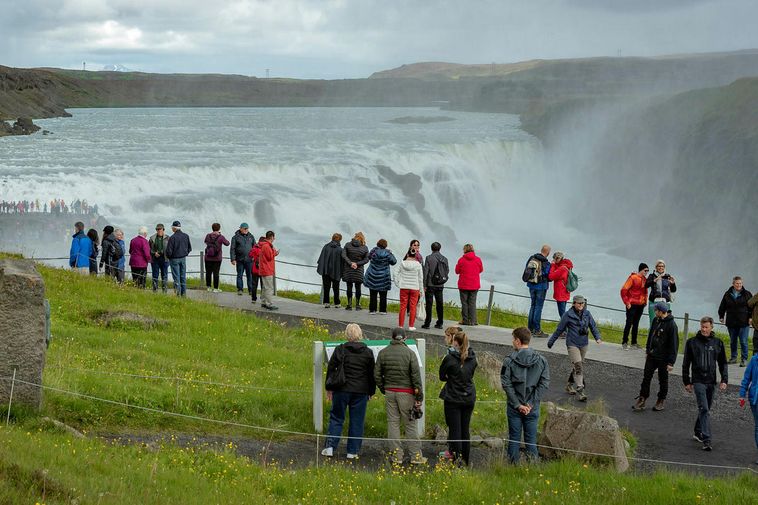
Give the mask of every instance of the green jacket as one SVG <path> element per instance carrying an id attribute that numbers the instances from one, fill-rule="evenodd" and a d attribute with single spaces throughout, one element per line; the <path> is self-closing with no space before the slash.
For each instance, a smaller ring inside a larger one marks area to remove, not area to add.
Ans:
<path id="1" fill-rule="evenodd" d="M 752 325 L 755 330 L 758 331 L 758 292 L 748 301 L 748 307 L 752 312 L 751 316 L 752 320 Z"/>
<path id="2" fill-rule="evenodd" d="M 375 382 L 380 391 L 385 394 L 385 388 L 400 388 L 417 390 L 416 399 L 420 401 L 423 397 L 423 389 L 419 364 L 415 353 L 409 349 L 404 341 L 393 340 L 390 344 L 379 352 L 374 371 Z"/>

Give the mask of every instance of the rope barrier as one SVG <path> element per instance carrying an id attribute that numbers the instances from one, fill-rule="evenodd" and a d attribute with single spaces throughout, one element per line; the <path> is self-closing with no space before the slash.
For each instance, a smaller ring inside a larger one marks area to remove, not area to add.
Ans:
<path id="1" fill-rule="evenodd" d="M 318 443 L 321 437 L 329 439 L 328 435 L 254 425 L 174 412 L 102 398 L 95 396 L 31 382 L 16 378 L 2 377 L 0 380 L 12 380 L 19 383 L 38 388 L 89 400 L 153 413 L 167 416 L 193 420 L 215 424 L 250 429 L 260 431 L 306 437 L 314 437 Z M 576 454 L 582 456 L 588 456 L 615 459 L 621 459 L 625 457 L 629 460 L 665 465 L 674 465 L 705 468 L 748 471 L 758 476 L 758 470 L 746 466 L 705 464 L 697 463 L 624 456 L 558 447 L 544 444 L 533 444 L 535 447 Z M 354 437 L 340 435 L 339 438 L 350 439 L 357 439 L 380 442 L 407 442 L 409 439 L 377 437 Z M 521 444 L 521 440 L 512 440 L 507 438 L 493 437 L 505 443 L 516 443 Z M 444 442 L 470 442 L 469 438 L 458 440 L 447 440 Z"/>

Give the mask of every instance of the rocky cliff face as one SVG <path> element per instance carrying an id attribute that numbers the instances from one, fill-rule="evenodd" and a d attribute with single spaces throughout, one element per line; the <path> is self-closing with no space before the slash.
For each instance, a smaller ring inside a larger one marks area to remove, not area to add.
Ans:
<path id="1" fill-rule="evenodd" d="M 69 115 L 65 110 L 66 102 L 74 88 L 74 84 L 52 72 L 41 70 L 32 70 L 16 69 L 0 66 L 0 120 L 22 117 L 40 118 L 51 117 L 64 117 Z"/>

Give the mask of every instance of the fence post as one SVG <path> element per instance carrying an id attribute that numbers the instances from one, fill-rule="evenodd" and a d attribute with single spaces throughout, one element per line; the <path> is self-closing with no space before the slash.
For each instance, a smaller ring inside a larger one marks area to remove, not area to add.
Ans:
<path id="1" fill-rule="evenodd" d="M 684 325 L 683 329 L 684 337 L 685 341 L 688 337 L 689 327 L 689 313 L 685 312 L 684 315 Z"/>
<path id="2" fill-rule="evenodd" d="M 203 280 L 205 277 L 205 270 L 204 251 L 200 251 L 200 273 L 201 287 L 202 285 Z"/>
<path id="3" fill-rule="evenodd" d="M 490 326 L 491 322 L 491 316 L 493 304 L 494 294 L 494 285 L 491 285 L 490 288 L 489 292 L 489 296 L 487 308 L 486 325 Z"/>
<path id="4" fill-rule="evenodd" d="M 10 425 L 9 424 L 10 416 L 11 412 L 12 402 L 14 390 L 16 373 L 16 368 L 14 368 L 12 379 L 11 387 L 9 396 L 8 413 L 7 411 L 6 426 Z"/>
<path id="5" fill-rule="evenodd" d="M 316 433 L 323 433 L 323 369 L 324 343 L 321 341 L 313 341 L 313 420 Z"/>

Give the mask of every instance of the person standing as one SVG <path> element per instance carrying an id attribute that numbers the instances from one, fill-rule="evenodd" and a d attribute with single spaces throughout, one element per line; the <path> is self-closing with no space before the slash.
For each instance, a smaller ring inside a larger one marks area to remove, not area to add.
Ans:
<path id="1" fill-rule="evenodd" d="M 165 254 L 168 259 L 174 284 L 174 289 L 177 295 L 184 297 L 186 296 L 186 259 L 192 250 L 190 239 L 188 235 L 182 231 L 180 222 L 176 219 L 172 224 L 172 230 L 173 234 L 168 239 L 165 250 Z"/>
<path id="2" fill-rule="evenodd" d="M 448 281 L 449 273 L 449 267 L 447 258 L 441 254 L 441 244 L 435 241 L 431 246 L 432 253 L 426 257 L 424 265 L 424 287 L 426 316 L 422 328 L 429 329 L 432 318 L 432 304 L 436 304 L 436 311 L 437 319 L 435 323 L 435 328 L 442 330 L 444 314 L 444 304 L 443 297 L 444 285 Z"/>
<path id="3" fill-rule="evenodd" d="M 72 238 L 69 260 L 69 266 L 74 270 L 84 275 L 89 274 L 89 263 L 92 252 L 93 245 L 91 239 L 84 233 L 84 222 L 75 222 L 75 232 Z"/>
<path id="4" fill-rule="evenodd" d="M 514 329 L 512 345 L 515 351 L 504 360 L 501 370 L 501 385 L 507 396 L 507 414 L 509 435 L 508 448 L 509 460 L 515 464 L 519 462 L 522 433 L 527 452 L 532 461 L 537 461 L 539 457 L 536 445 L 541 399 L 549 388 L 550 380 L 549 367 L 546 359 L 529 347 L 532 335 L 528 328 L 521 327 Z"/>
<path id="5" fill-rule="evenodd" d="M 376 386 L 385 397 L 385 408 L 387 419 L 388 438 L 391 449 L 391 461 L 396 464 L 402 464 L 404 457 L 404 449 L 400 442 L 402 425 L 407 441 L 407 447 L 411 455 L 411 464 L 425 464 L 428 460 L 423 456 L 419 439 L 417 421 L 413 415 L 413 411 L 420 408 L 423 397 L 423 389 L 419 363 L 415 354 L 405 343 L 406 335 L 403 328 L 395 328 L 392 332 L 392 342 L 379 352 L 374 369 L 374 375 Z"/>
<path id="6" fill-rule="evenodd" d="M 478 291 L 481 286 L 480 279 L 480 275 L 483 271 L 483 265 L 481 259 L 476 255 L 472 244 L 466 244 L 463 248 L 463 255 L 459 259 L 455 267 L 455 273 L 459 275 L 458 286 L 460 296 L 462 317 L 459 324 L 477 326 L 477 314 L 476 303 Z"/>
<path id="7" fill-rule="evenodd" d="M 118 253 L 120 247 L 115 236 L 113 226 L 108 225 L 103 228 L 102 251 L 100 262 L 100 268 L 104 269 L 105 275 L 117 279 L 118 260 L 123 254 Z"/>
<path id="8" fill-rule="evenodd" d="M 670 310 L 673 299 L 673 294 L 677 289 L 676 282 L 673 276 L 666 272 L 666 265 L 663 259 L 659 259 L 656 263 L 654 272 L 649 275 L 646 282 L 646 288 L 650 289 L 648 300 L 648 308 L 650 323 L 651 327 L 655 316 L 655 312 L 654 307 L 657 302 L 665 302 Z"/>
<path id="9" fill-rule="evenodd" d="M 326 380 L 327 400 L 332 402 L 328 427 L 326 445 L 321 454 L 331 458 L 337 449 L 345 420 L 345 413 L 349 408 L 349 421 L 347 447 L 347 459 L 358 458 L 362 444 L 365 415 L 368 401 L 375 393 L 376 388 L 374 376 L 375 361 L 373 353 L 362 340 L 363 336 L 360 326 L 354 323 L 349 323 L 345 331 L 347 342 L 336 347 L 329 361 Z"/>
<path id="10" fill-rule="evenodd" d="M 716 380 L 716 370 L 718 366 L 721 378 L 719 386 L 719 391 L 726 391 L 728 382 L 728 368 L 724 343 L 713 334 L 713 319 L 707 316 L 700 319 L 700 332 L 686 341 L 682 369 L 682 375 L 685 388 L 688 393 L 694 392 L 698 409 L 698 416 L 695 424 L 693 438 L 703 444 L 702 449 L 706 451 L 712 451 L 711 441 L 712 437 L 709 415 L 712 406 Z"/>
<path id="11" fill-rule="evenodd" d="M 393 253 L 387 248 L 388 244 L 385 239 L 380 239 L 374 248 L 369 252 L 369 265 L 366 270 L 364 277 L 365 286 L 369 289 L 370 293 L 369 314 L 377 314 L 377 308 L 380 314 L 387 314 L 387 294 L 391 288 L 392 280 L 390 267 L 396 264 L 397 261 Z M 380 301 L 377 307 L 377 297 Z"/>
<path id="12" fill-rule="evenodd" d="M 100 245 L 98 232 L 94 228 L 90 228 L 87 233 L 87 237 L 90 239 L 92 245 L 91 252 L 89 259 L 89 274 L 92 275 L 97 276 L 98 272 L 98 263 L 97 259 L 99 252 L 99 247 Z"/>
<path id="13" fill-rule="evenodd" d="M 248 256 L 255 242 L 255 237 L 249 231 L 249 226 L 247 222 L 242 222 L 232 238 L 230 246 L 230 258 L 232 265 L 236 266 L 237 277 L 236 280 L 237 294 L 241 296 L 244 290 L 243 275 L 245 276 L 249 292 L 252 297 L 252 259 Z"/>
<path id="14" fill-rule="evenodd" d="M 352 310 L 352 304 L 353 288 L 355 288 L 355 310 L 361 310 L 360 300 L 361 296 L 361 288 L 364 278 L 364 265 L 369 261 L 368 257 L 369 251 L 365 243 L 365 238 L 362 232 L 357 232 L 351 241 L 345 245 L 342 251 L 342 257 L 344 261 L 344 266 L 342 270 L 342 278 L 346 283 L 347 303 L 346 310 Z"/>
<path id="15" fill-rule="evenodd" d="M 669 375 L 673 368 L 676 361 L 679 344 L 678 328 L 672 314 L 668 313 L 668 306 L 662 302 L 658 302 L 655 307 L 656 317 L 650 331 L 646 346 L 646 358 L 641 387 L 636 403 L 632 408 L 636 411 L 644 410 L 646 401 L 650 394 L 650 388 L 653 375 L 657 369 L 659 381 L 659 391 L 656 404 L 653 408 L 654 411 L 662 411 L 667 396 Z"/>
<path id="16" fill-rule="evenodd" d="M 165 254 L 165 250 L 168 239 L 165 235 L 165 228 L 163 224 L 159 223 L 155 227 L 156 233 L 150 237 L 149 241 L 151 257 L 152 283 L 152 288 L 155 293 L 158 288 L 159 276 L 161 281 L 163 294 L 167 292 L 168 280 L 168 271 L 169 265 Z"/>
<path id="17" fill-rule="evenodd" d="M 223 246 L 229 246 L 230 242 L 220 233 L 221 223 L 213 223 L 211 227 L 212 231 L 206 235 L 204 240 L 205 246 L 204 259 L 206 274 L 206 287 L 207 291 L 220 292 L 219 285 L 219 278 L 220 270 L 223 259 Z"/>
<path id="18" fill-rule="evenodd" d="M 443 400 L 445 420 L 448 427 L 448 437 L 449 457 L 455 462 L 468 466 L 470 461 L 470 423 L 476 400 L 476 390 L 473 378 L 477 366 L 477 362 L 474 350 L 470 348 L 468 336 L 461 331 L 454 334 L 451 341 L 451 347 L 442 361 L 439 371 L 439 378 L 444 384 L 439 396 Z"/>
<path id="19" fill-rule="evenodd" d="M 572 307 L 568 309 L 560 321 L 555 331 L 550 337 L 547 344 L 548 348 L 552 348 L 555 341 L 565 332 L 568 356 L 572 371 L 565 390 L 570 394 L 576 394 L 579 401 L 587 401 L 585 390 L 583 366 L 588 347 L 588 336 L 591 331 L 595 340 L 599 345 L 602 340 L 595 321 L 590 312 L 586 307 L 586 299 L 580 295 L 574 295 Z"/>
<path id="20" fill-rule="evenodd" d="M 730 357 L 729 364 L 736 364 L 738 355 L 737 350 L 738 342 L 740 348 L 741 356 L 740 367 L 745 367 L 749 357 L 748 348 L 748 339 L 750 326 L 752 322 L 752 316 L 748 303 L 752 297 L 751 293 L 743 287 L 743 279 L 739 276 L 735 276 L 731 287 L 724 293 L 718 309 L 719 321 L 726 325 L 730 338 Z"/>
<path id="21" fill-rule="evenodd" d="M 147 228 L 143 226 L 138 229 L 138 235 L 130 241 L 129 250 L 130 257 L 129 262 L 133 281 L 138 288 L 145 289 L 146 283 L 147 267 L 151 260 L 150 244 L 147 238 Z"/>
<path id="22" fill-rule="evenodd" d="M 559 318 L 565 313 L 567 303 L 570 298 L 570 293 L 567 287 L 569 273 L 573 268 L 573 264 L 570 259 L 565 258 L 564 253 L 557 251 L 553 255 L 553 262 L 550 267 L 548 276 L 548 280 L 553 282 L 554 293 L 553 297 L 556 302 Z"/>
<path id="23" fill-rule="evenodd" d="M 528 317 L 528 327 L 534 336 L 543 338 L 548 336 L 541 330 L 541 318 L 544 302 L 549 285 L 550 263 L 548 257 L 552 248 L 548 245 L 543 245 L 540 252 L 533 255 L 528 259 L 521 279 L 526 283 L 530 293 L 531 302 Z"/>
<path id="24" fill-rule="evenodd" d="M 255 243 L 248 254 L 248 255 L 252 261 L 252 278 L 253 280 L 251 300 L 254 305 L 257 301 L 257 295 L 260 278 L 260 259 L 261 245 L 265 240 L 265 236 L 260 236 L 257 243 Z M 260 282 L 261 286 L 262 289 L 262 282 Z"/>
<path id="25" fill-rule="evenodd" d="M 126 245 L 124 239 L 124 233 L 122 229 L 119 228 L 114 230 L 114 234 L 119 248 L 117 251 L 119 255 L 117 262 L 116 279 L 118 284 L 123 284 L 125 279 L 125 272 L 126 260 L 125 256 L 126 252 Z"/>
<path id="26" fill-rule="evenodd" d="M 751 319 L 754 332 L 753 335 L 753 355 L 758 354 L 758 292 L 748 301 L 748 307 L 752 312 Z"/>
<path id="27" fill-rule="evenodd" d="M 273 245 L 275 238 L 275 233 L 270 230 L 266 232 L 264 241 L 260 243 L 261 248 L 259 258 L 259 268 L 262 286 L 261 290 L 262 306 L 268 310 L 278 310 L 277 306 L 273 305 L 275 268 L 275 257 L 279 254 L 279 250 L 275 249 Z"/>
<path id="28" fill-rule="evenodd" d="M 343 249 L 341 245 L 342 236 L 339 232 L 332 235 L 331 241 L 323 246 L 317 262 L 317 272 L 322 278 L 322 302 L 326 308 L 330 308 L 330 292 L 333 292 L 333 299 L 335 308 L 340 306 L 339 286 L 343 271 L 343 259 L 342 257 Z"/>
<path id="29" fill-rule="evenodd" d="M 400 264 L 397 271 L 397 284 L 400 291 L 400 307 L 398 317 L 398 326 L 403 329 L 406 315 L 406 310 L 409 310 L 409 331 L 415 331 L 415 322 L 417 314 L 417 305 L 423 285 L 423 269 L 422 264 L 417 261 L 415 257 L 415 252 L 412 248 L 406 255 Z"/>
<path id="30" fill-rule="evenodd" d="M 739 403 L 743 409 L 746 403 L 750 406 L 754 419 L 754 431 L 756 447 L 758 449 L 758 354 L 754 354 L 747 367 L 742 380 L 739 394 L 740 398 Z M 754 463 L 758 466 L 758 458 Z"/>
<path id="31" fill-rule="evenodd" d="M 633 348 L 639 348 L 638 341 L 638 337 L 639 323 L 644 312 L 645 307 L 647 304 L 647 297 L 646 278 L 649 271 L 648 265 L 643 262 L 639 264 L 637 273 L 632 272 L 622 287 L 620 291 L 621 298 L 626 308 L 626 319 L 622 341 L 622 348 L 626 351 L 629 347 L 629 334 L 631 329 L 631 344 Z"/>

